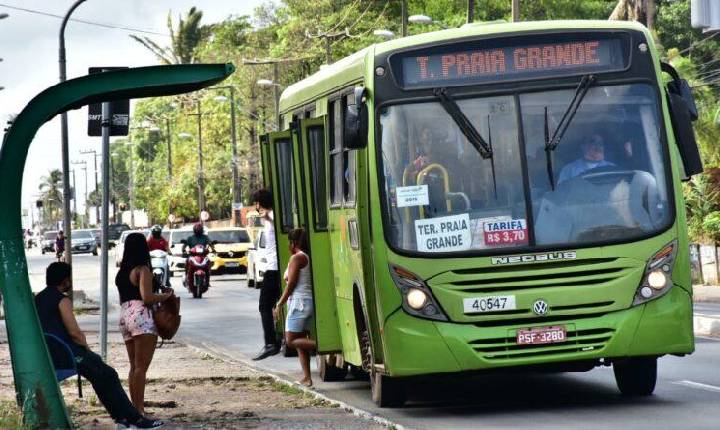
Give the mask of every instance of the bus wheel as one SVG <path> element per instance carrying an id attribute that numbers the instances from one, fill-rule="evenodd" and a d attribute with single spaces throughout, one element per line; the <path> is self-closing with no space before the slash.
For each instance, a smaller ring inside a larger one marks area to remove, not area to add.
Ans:
<path id="1" fill-rule="evenodd" d="M 361 367 L 356 366 L 352 365 L 349 365 L 349 372 L 353 377 L 354 379 L 367 381 L 369 380 L 369 376 L 367 372 Z"/>
<path id="2" fill-rule="evenodd" d="M 347 374 L 347 368 L 342 357 L 335 354 L 317 354 L 316 358 L 317 360 L 318 372 L 322 381 L 327 382 L 340 381 L 344 380 Z"/>
<path id="3" fill-rule="evenodd" d="M 380 407 L 401 407 L 406 401 L 406 394 L 405 387 L 401 379 L 391 377 L 380 373 L 375 369 L 371 342 L 367 329 L 364 329 L 361 336 L 361 351 L 363 355 L 363 368 L 368 370 L 371 384 L 372 398 L 375 404 Z"/>
<path id="4" fill-rule="evenodd" d="M 657 372 L 657 357 L 634 357 L 612 363 L 617 385 L 622 394 L 629 396 L 647 396 L 652 394 L 656 386 Z"/>
<path id="5" fill-rule="evenodd" d="M 397 378 L 393 378 L 373 370 L 371 373 L 371 387 L 373 400 L 378 407 L 402 407 L 406 401 L 406 394 L 405 387 L 401 379 Z"/>

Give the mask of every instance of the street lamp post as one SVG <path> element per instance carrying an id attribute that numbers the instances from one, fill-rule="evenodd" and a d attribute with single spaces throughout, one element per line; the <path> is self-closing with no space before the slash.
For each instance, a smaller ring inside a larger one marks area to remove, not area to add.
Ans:
<path id="1" fill-rule="evenodd" d="M 69 163 L 69 154 L 68 131 L 67 112 L 61 113 L 61 143 L 63 178 L 63 206 L 65 238 L 65 249 L 70 249 L 71 243 L 70 204 Z M 65 29 L 70 16 L 79 5 L 87 0 L 76 0 L 65 15 L 62 21 L 59 33 L 59 78 L 61 83 L 66 81 L 66 60 L 65 37 Z M 65 261 L 72 266 L 72 252 L 65 252 Z M 72 301 L 72 287 L 68 293 Z"/>
<path id="2" fill-rule="evenodd" d="M 87 162 L 83 160 L 84 161 L 72 161 L 71 164 L 76 165 L 83 165 L 82 169 L 84 173 L 84 210 L 83 223 L 83 228 L 88 228 L 88 220 L 89 216 L 88 209 L 87 171 Z M 74 196 L 77 198 L 77 195 Z"/>
<path id="3" fill-rule="evenodd" d="M 237 222 L 235 205 L 241 202 L 238 177 L 238 162 L 237 141 L 236 122 L 235 89 L 231 84 L 227 86 L 210 87 L 213 89 L 229 89 L 230 98 L 229 100 L 230 104 L 231 126 L 232 158 L 232 190 L 233 198 L 231 211 L 234 226 Z M 228 99 L 224 96 L 220 95 L 214 99 L 218 101 L 225 101 Z"/>
<path id="4" fill-rule="evenodd" d="M 439 21 L 434 20 L 430 17 L 425 15 L 413 15 L 408 18 L 408 22 L 415 24 L 430 25 L 434 24 L 444 29 L 449 28 L 445 24 Z"/>
<path id="5" fill-rule="evenodd" d="M 205 211 L 204 173 L 203 170 L 202 141 L 202 120 L 201 101 L 198 97 L 196 101 L 197 109 L 197 113 L 189 113 L 186 115 L 193 115 L 197 116 L 197 121 L 198 159 L 198 201 L 199 211 L 201 212 Z M 179 133 L 177 137 L 186 138 L 192 138 L 192 135 L 188 133 Z"/>
<path id="6" fill-rule="evenodd" d="M 99 187 L 98 178 L 98 174 L 97 159 L 99 155 L 94 149 L 92 150 L 81 150 L 79 154 L 93 154 L 94 168 L 95 191 L 96 195 L 99 192 L 98 187 Z M 100 205 L 95 205 L 96 213 L 96 223 L 100 223 Z"/>
<path id="7" fill-rule="evenodd" d="M 280 114 L 279 109 L 279 101 L 281 85 L 277 83 L 277 74 L 274 75 L 274 80 L 263 79 L 259 79 L 257 82 L 258 85 L 262 87 L 273 87 L 275 98 L 275 106 L 276 128 L 276 132 L 282 129 Z"/>

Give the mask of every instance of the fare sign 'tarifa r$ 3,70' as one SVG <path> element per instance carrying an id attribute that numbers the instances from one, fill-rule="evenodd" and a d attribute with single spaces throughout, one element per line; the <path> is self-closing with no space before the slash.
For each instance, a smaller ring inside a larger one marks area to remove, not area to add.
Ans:
<path id="1" fill-rule="evenodd" d="M 624 58 L 619 39 L 596 39 L 568 42 L 511 46 L 483 49 L 468 49 L 466 44 L 462 50 L 424 55 L 416 54 L 402 57 L 402 74 L 404 87 L 421 87 L 448 84 L 472 84 L 524 78 L 539 78 L 569 73 L 617 70 L 624 68 Z"/>

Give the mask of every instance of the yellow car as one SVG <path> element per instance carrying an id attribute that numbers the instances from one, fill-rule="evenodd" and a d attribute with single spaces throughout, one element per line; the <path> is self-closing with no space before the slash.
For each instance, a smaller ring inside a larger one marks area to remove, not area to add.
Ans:
<path id="1" fill-rule="evenodd" d="M 214 252 L 209 255 L 212 264 L 211 269 L 212 272 L 226 272 L 245 273 L 247 269 L 247 252 L 253 245 L 246 228 L 226 227 L 209 229 L 207 233 L 211 243 L 214 243 Z"/>

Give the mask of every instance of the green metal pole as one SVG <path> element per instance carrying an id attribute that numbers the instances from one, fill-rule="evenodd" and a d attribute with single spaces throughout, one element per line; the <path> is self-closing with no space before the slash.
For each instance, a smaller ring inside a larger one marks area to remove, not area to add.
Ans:
<path id="1" fill-rule="evenodd" d="M 92 103 L 133 98 L 164 96 L 194 91 L 221 82 L 235 70 L 231 64 L 195 65 L 156 66 L 107 72 L 70 80 L 47 89 L 32 99 L 19 115 L 5 135 L 0 152 L 0 181 L 5 202 L 0 207 L 0 290 L 3 300 L 17 400 L 23 412 L 25 423 L 30 427 L 71 428 L 71 422 L 60 391 L 35 308 L 28 275 L 21 230 L 21 193 L 24 168 L 30 144 L 39 128 L 60 113 Z"/>

